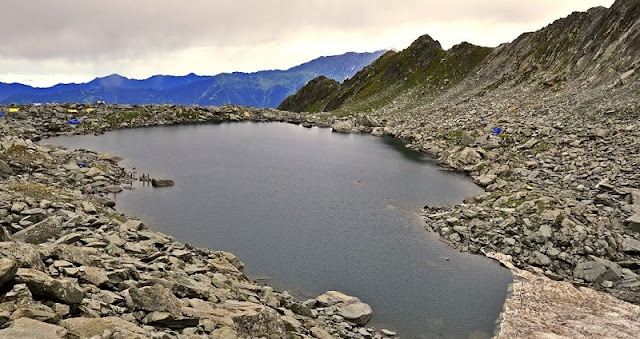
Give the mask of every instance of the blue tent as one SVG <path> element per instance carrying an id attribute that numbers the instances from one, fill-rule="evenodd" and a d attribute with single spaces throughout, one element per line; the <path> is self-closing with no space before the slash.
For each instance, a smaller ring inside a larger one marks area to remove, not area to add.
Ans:
<path id="1" fill-rule="evenodd" d="M 0 112 L 0 117 L 4 117 L 7 115 L 2 112 Z"/>
<path id="2" fill-rule="evenodd" d="M 502 131 L 503 130 L 499 127 L 495 127 L 493 130 L 493 133 L 496 134 L 500 134 Z"/>
<path id="3" fill-rule="evenodd" d="M 74 118 L 75 119 L 69 119 L 68 122 L 70 124 L 76 125 L 82 123 L 79 120 Z"/>

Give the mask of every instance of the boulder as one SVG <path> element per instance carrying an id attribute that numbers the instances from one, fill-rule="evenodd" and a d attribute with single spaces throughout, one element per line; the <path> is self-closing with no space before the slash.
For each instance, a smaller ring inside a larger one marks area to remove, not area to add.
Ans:
<path id="1" fill-rule="evenodd" d="M 4 161 L 0 160 L 0 176 L 6 176 L 13 175 L 13 171 Z"/>
<path id="2" fill-rule="evenodd" d="M 173 180 L 160 178 L 153 178 L 151 181 L 152 186 L 155 187 L 167 187 L 174 186 L 174 184 Z"/>
<path id="3" fill-rule="evenodd" d="M 598 283 L 605 281 L 617 282 L 622 276 L 622 268 L 617 264 L 606 259 L 592 256 L 593 261 L 578 263 L 574 271 L 574 275 L 575 277 L 589 282 Z"/>
<path id="4" fill-rule="evenodd" d="M 96 336 L 100 336 L 106 331 L 112 332 L 116 330 L 122 335 L 121 338 L 147 338 L 151 337 L 150 333 L 135 324 L 117 317 L 93 318 L 80 317 L 61 320 L 59 325 L 67 329 L 69 334 L 81 338 L 90 338 Z"/>
<path id="5" fill-rule="evenodd" d="M 360 302 L 355 302 L 349 304 L 345 306 L 338 306 L 337 313 L 348 321 L 358 325 L 363 325 L 367 323 L 370 319 L 372 315 L 372 309 L 368 304 Z"/>
<path id="6" fill-rule="evenodd" d="M 18 283 L 25 283 L 33 295 L 42 297 L 49 298 L 69 304 L 80 304 L 84 296 L 84 292 L 80 288 L 80 287 L 71 281 L 63 279 L 55 279 L 42 272 L 32 269 L 19 268 L 14 279 Z"/>
<path id="7" fill-rule="evenodd" d="M 0 339 L 12 339 L 16 338 L 27 339 L 52 339 L 67 338 L 67 330 L 62 327 L 24 317 L 14 320 L 13 322 L 9 327 L 0 331 Z"/>
<path id="8" fill-rule="evenodd" d="M 640 253 L 640 241 L 637 240 L 633 238 L 628 237 L 624 237 L 622 244 L 622 249 L 624 252 L 631 253 Z"/>
<path id="9" fill-rule="evenodd" d="M 368 322 L 372 315 L 372 310 L 369 305 L 360 301 L 357 297 L 353 297 L 337 291 L 329 291 L 316 298 L 317 303 L 323 306 L 335 306 L 337 314 L 343 317 L 350 322 L 359 325 L 363 325 Z"/>
<path id="10" fill-rule="evenodd" d="M 40 270 L 44 269 L 44 264 L 43 264 L 40 252 L 32 245 L 16 241 L 6 241 L 4 242 L 0 242 L 0 256 L 12 259 L 16 261 L 19 267 L 32 268 Z"/>
<path id="11" fill-rule="evenodd" d="M 136 310 L 140 310 L 152 312 L 166 312 L 173 315 L 180 315 L 181 311 L 181 303 L 172 293 L 161 284 L 157 283 L 157 284 L 140 288 L 134 287 L 130 288 L 126 301 L 129 308 Z"/>
<path id="12" fill-rule="evenodd" d="M 260 312 L 253 314 L 241 314 L 233 317 L 235 328 L 239 335 L 239 337 L 246 338 L 254 338 L 263 337 L 276 339 L 285 337 L 285 325 L 277 311 L 270 308 L 263 308 Z"/>
<path id="13" fill-rule="evenodd" d="M 488 174 L 487 175 L 483 175 L 475 177 L 474 180 L 475 183 L 483 187 L 485 187 L 493 183 L 497 179 L 497 175 Z"/>
<path id="14" fill-rule="evenodd" d="M 0 261 L 0 290 L 4 287 L 6 283 L 12 280 L 17 272 L 18 268 L 17 262 L 15 260 L 7 258 L 2 258 Z"/>
<path id="15" fill-rule="evenodd" d="M 348 120 L 343 120 L 345 121 L 336 121 L 331 127 L 334 132 L 343 133 L 350 133 L 353 131 L 354 127 L 352 122 Z"/>
<path id="16" fill-rule="evenodd" d="M 640 232 L 640 213 L 636 213 L 630 217 L 625 220 L 628 228 L 636 232 Z"/>
<path id="17" fill-rule="evenodd" d="M 144 229 L 144 225 L 140 220 L 130 219 L 125 222 L 119 226 L 120 233 L 121 232 L 134 231 L 138 231 Z"/>
<path id="18" fill-rule="evenodd" d="M 52 216 L 36 224 L 30 226 L 14 234 L 12 239 L 33 244 L 41 244 L 52 238 L 57 239 L 63 231 L 63 218 L 59 216 Z"/>
<path id="19" fill-rule="evenodd" d="M 583 262 L 577 264 L 574 270 L 574 277 L 590 282 L 598 283 L 602 281 L 601 277 L 606 273 L 607 269 L 604 265 L 593 261 Z"/>

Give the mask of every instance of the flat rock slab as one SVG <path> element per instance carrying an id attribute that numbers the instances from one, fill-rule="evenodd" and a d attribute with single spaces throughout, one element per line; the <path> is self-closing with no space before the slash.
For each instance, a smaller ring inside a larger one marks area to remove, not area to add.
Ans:
<path id="1" fill-rule="evenodd" d="M 517 271 L 512 294 L 506 301 L 500 331 L 496 337 L 498 339 L 524 338 L 539 339 L 545 338 L 564 339 L 612 338 L 629 339 L 636 339 L 640 330 L 640 306 L 622 301 L 610 295 L 587 288 L 576 288 L 571 283 L 554 281 L 546 277 L 525 271 Z"/>
<path id="2" fill-rule="evenodd" d="M 42 272 L 32 269 L 19 268 L 14 278 L 17 283 L 25 283 L 34 296 L 39 296 L 47 298 L 51 298 L 69 304 L 80 304 L 84 296 L 84 292 L 80 288 L 80 287 L 71 281 L 63 279 L 55 279 Z"/>
<path id="3" fill-rule="evenodd" d="M 66 337 L 68 331 L 62 327 L 23 317 L 15 320 L 13 322 L 9 327 L 3 330 L 0 330 L 0 339 L 13 339 L 17 338 L 26 339 L 57 339 Z"/>
<path id="4" fill-rule="evenodd" d="M 33 244 L 41 244 L 52 238 L 58 239 L 63 229 L 63 218 L 59 216 L 52 216 L 36 224 L 30 226 L 14 234 L 12 239 Z"/>
<path id="5" fill-rule="evenodd" d="M 68 330 L 69 334 L 82 338 L 88 338 L 102 335 L 105 330 L 110 331 L 118 330 L 126 338 L 150 338 L 150 333 L 135 324 L 132 323 L 118 317 L 92 318 L 78 317 L 80 318 L 72 318 L 60 321 L 59 324 Z"/>

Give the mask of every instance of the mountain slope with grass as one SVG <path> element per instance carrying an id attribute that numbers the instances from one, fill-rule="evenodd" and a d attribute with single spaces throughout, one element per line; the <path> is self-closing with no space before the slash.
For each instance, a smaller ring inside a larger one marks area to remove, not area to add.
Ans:
<path id="1" fill-rule="evenodd" d="M 636 0 L 618 0 L 611 8 L 597 7 L 584 12 L 575 12 L 567 17 L 559 19 L 538 31 L 523 34 L 513 41 L 494 48 L 479 47 L 468 43 L 462 43 L 444 51 L 438 42 L 427 35 L 420 37 L 406 49 L 397 53 L 388 52 L 343 83 L 339 89 L 323 100 L 303 107 L 320 106 L 322 111 L 354 112 L 369 112 L 379 110 L 411 109 L 426 105 L 443 98 L 459 97 L 463 94 L 472 95 L 483 95 L 499 88 L 533 90 L 553 88 L 557 90 L 567 86 L 578 86 L 591 88 L 615 85 L 630 81 L 640 62 L 640 3 Z M 314 93 L 308 87 L 306 93 Z M 309 100 L 299 96 L 297 100 Z"/>

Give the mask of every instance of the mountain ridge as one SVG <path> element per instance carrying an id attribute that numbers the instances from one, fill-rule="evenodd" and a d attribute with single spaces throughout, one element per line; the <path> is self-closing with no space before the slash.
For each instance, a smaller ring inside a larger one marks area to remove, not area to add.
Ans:
<path id="1" fill-rule="evenodd" d="M 47 88 L 40 88 L 19 84 L 8 84 L 0 83 L 0 104 L 27 104 L 35 102 L 77 102 L 86 103 L 100 101 L 123 104 L 161 104 L 165 103 L 189 105 L 196 104 L 204 106 L 230 104 L 234 104 L 261 107 L 275 107 L 287 96 L 294 93 L 307 82 L 317 76 L 323 75 L 342 81 L 381 55 L 384 51 L 362 53 L 350 52 L 339 55 L 321 57 L 285 70 L 266 70 L 250 73 L 241 72 L 223 73 L 212 76 L 203 76 L 192 73 L 183 76 L 155 75 L 145 79 L 132 79 L 116 74 L 99 77 L 85 83 L 58 84 Z"/>
<path id="2" fill-rule="evenodd" d="M 324 111 L 364 112 L 412 109 L 458 97 L 463 94 L 467 96 L 484 95 L 499 88 L 517 90 L 561 89 L 565 87 L 581 87 L 595 88 L 621 85 L 634 79 L 640 66 L 640 0 L 618 0 L 610 8 L 596 7 L 583 12 L 575 12 L 566 17 L 558 19 L 537 31 L 524 33 L 512 41 L 493 48 L 481 47 L 466 43 L 459 44 L 446 51 L 442 50 L 439 43 L 427 35 L 418 38 L 411 46 L 399 52 L 385 54 L 344 83 L 333 93 L 318 102 L 310 103 L 298 96 L 298 100 L 304 101 L 304 105 L 296 105 L 295 100 L 286 100 L 287 104 L 279 108 L 300 112 L 310 107 Z M 314 93 L 313 88 L 304 88 L 306 93 Z"/>

